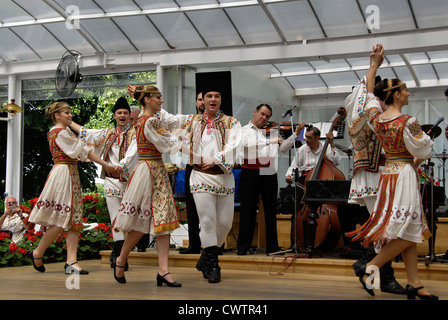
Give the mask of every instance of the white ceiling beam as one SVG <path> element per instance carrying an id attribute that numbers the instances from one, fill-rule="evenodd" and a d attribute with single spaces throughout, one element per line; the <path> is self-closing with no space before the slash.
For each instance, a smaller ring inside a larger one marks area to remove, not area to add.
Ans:
<path id="1" fill-rule="evenodd" d="M 314 70 L 301 71 L 293 72 L 285 72 L 271 73 L 269 78 L 294 77 L 312 75 L 334 73 L 345 72 L 349 72 L 364 71 L 369 69 L 369 65 L 364 65 L 360 66 L 355 66 L 347 67 L 333 68 Z M 436 59 L 427 59 L 419 60 L 408 62 L 410 66 L 415 66 L 429 64 L 433 64 L 448 63 L 448 58 L 440 58 Z M 393 63 L 383 63 L 380 69 L 389 68 L 404 67 L 408 65 L 404 62 L 395 62 Z"/>
<path id="2" fill-rule="evenodd" d="M 332 39 L 317 41 L 308 40 L 305 45 L 303 42 L 287 45 L 272 45 L 256 46 L 244 48 L 215 48 L 204 50 L 199 50 L 185 51 L 180 55 L 181 51 L 173 52 L 161 53 L 160 58 L 161 64 L 167 66 L 195 64 L 223 64 L 230 63 L 234 65 L 265 64 L 306 61 L 319 59 L 324 54 L 329 60 L 351 57 L 368 57 L 371 52 L 373 46 L 379 43 L 383 44 L 387 54 L 394 54 L 446 50 L 448 35 L 448 30 L 435 30 L 437 31 L 420 32 L 379 36 L 379 35 L 356 38 Z"/>
<path id="3" fill-rule="evenodd" d="M 325 88 L 323 87 L 319 88 L 305 89 L 295 89 L 295 95 L 299 98 L 319 97 L 320 96 L 324 97 L 329 95 L 333 96 L 338 95 L 346 95 L 352 92 L 352 85 L 348 86 L 338 86 Z M 445 90 L 448 85 L 448 78 L 443 80 L 420 80 L 419 86 L 416 86 L 411 80 L 411 83 L 407 83 L 407 88 L 411 91 L 411 95 L 412 95 L 424 89 L 435 89 L 439 88 Z M 355 85 L 356 83 L 352 84 Z"/>
<path id="4" fill-rule="evenodd" d="M 381 42 L 386 50 L 386 54 L 400 54 L 404 53 L 446 50 L 448 35 L 448 30 L 422 32 L 380 37 L 380 36 L 351 39 L 320 41 L 313 42 L 308 40 L 307 44 L 271 45 L 249 47 L 221 48 L 158 52 L 136 52 L 108 53 L 107 57 L 114 60 L 115 69 L 134 66 L 139 70 L 149 65 L 159 64 L 163 67 L 174 67 L 180 65 L 196 67 L 224 66 L 228 65 L 239 66 L 294 62 L 316 60 L 324 53 L 329 60 L 351 57 L 368 57 L 374 45 Z M 0 74 L 21 74 L 41 72 L 56 69 L 59 59 L 44 59 L 40 61 L 18 62 L 7 62 L 0 64 Z M 104 60 L 101 55 L 96 54 L 91 56 L 83 55 L 80 64 L 80 68 L 104 68 Z M 430 61 L 423 60 L 419 63 L 425 63 Z M 430 63 L 437 62 L 433 58 Z"/>
<path id="5" fill-rule="evenodd" d="M 281 39 L 283 44 L 288 44 L 288 42 L 284 34 L 284 33 L 269 9 L 263 1 L 264 0 L 258 0 L 258 2 L 260 6 L 264 12 L 275 29 L 277 33 Z"/>

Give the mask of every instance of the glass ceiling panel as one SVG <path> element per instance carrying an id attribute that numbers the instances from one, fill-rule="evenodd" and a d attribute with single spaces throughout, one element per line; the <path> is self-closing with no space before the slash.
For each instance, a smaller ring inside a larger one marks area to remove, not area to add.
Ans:
<path id="1" fill-rule="evenodd" d="M 39 59 L 39 57 L 19 38 L 9 29 L 0 29 L 0 55 L 5 58 L 9 61 L 21 61 L 25 60 Z M 10 50 L 13 46 L 14 50 Z"/>
<path id="2" fill-rule="evenodd" d="M 393 63 L 403 63 L 403 62 L 402 58 L 398 55 L 387 55 L 387 51 L 385 56 L 388 62 Z"/>
<path id="3" fill-rule="evenodd" d="M 59 17 L 59 15 L 46 4 L 44 2 L 40 1 L 19 0 L 15 0 L 16 3 L 23 8 L 36 19 L 42 19 Z M 3 4 L 2 2 L 2 6 L 3 8 Z"/>
<path id="4" fill-rule="evenodd" d="M 323 60 L 320 60 L 310 61 L 310 64 L 317 70 L 323 70 L 339 68 L 348 68 L 349 66 L 347 62 L 343 59 L 336 59 L 334 60 L 327 61 Z"/>
<path id="5" fill-rule="evenodd" d="M 170 44 L 177 49 L 184 49 L 193 48 L 204 47 L 205 45 L 194 28 L 183 13 L 171 13 L 167 14 L 157 14 L 148 16 L 154 23 Z"/>
<path id="6" fill-rule="evenodd" d="M 434 66 L 437 72 L 437 73 L 441 79 L 448 79 L 448 63 L 442 63 L 438 64 L 435 64 Z"/>
<path id="7" fill-rule="evenodd" d="M 134 17 L 130 17 L 114 18 L 114 21 L 136 47 L 140 51 L 148 51 L 165 50 L 169 49 L 168 45 L 160 35 L 153 25 L 146 16 L 136 16 Z"/>
<path id="8" fill-rule="evenodd" d="M 429 51 L 427 53 L 431 60 L 432 59 L 448 59 L 448 51 Z"/>
<path id="9" fill-rule="evenodd" d="M 419 53 L 415 53 L 405 54 L 405 55 L 410 63 L 415 63 L 421 61 L 426 61 L 428 60 L 428 56 L 423 52 Z"/>
<path id="10" fill-rule="evenodd" d="M 156 9 L 167 8 L 176 8 L 178 7 L 173 0 L 150 0 L 152 1 L 144 0 L 134 0 L 135 2 L 141 9 L 146 10 Z"/>
<path id="11" fill-rule="evenodd" d="M 295 63 L 283 63 L 275 64 L 275 66 L 279 71 L 283 73 L 288 72 L 297 72 L 314 71 L 314 70 L 309 63 L 305 62 L 299 62 Z"/>
<path id="12" fill-rule="evenodd" d="M 381 77 L 383 79 L 387 78 L 391 79 L 396 78 L 396 75 L 392 69 L 393 68 L 379 68 L 377 72 L 377 75 Z M 361 79 L 367 73 L 367 69 L 362 71 L 357 71 L 356 73 L 359 79 Z"/>
<path id="13" fill-rule="evenodd" d="M 227 12 L 242 36 L 246 44 L 268 43 L 279 42 L 281 39 L 275 29 L 262 9 L 258 7 L 243 7 L 239 8 L 230 8 L 225 10 Z"/>
<path id="14" fill-rule="evenodd" d="M 448 26 L 448 1 L 444 0 L 430 0 L 432 1 L 411 0 L 412 6 L 413 6 L 419 28 L 423 28 L 444 26 Z"/>
<path id="15" fill-rule="evenodd" d="M 437 76 L 433 69 L 432 65 L 428 64 L 423 64 L 425 65 L 417 65 L 413 66 L 414 69 L 420 81 L 421 80 L 437 80 Z"/>
<path id="16" fill-rule="evenodd" d="M 328 87 L 346 86 L 355 85 L 359 80 L 355 72 L 337 72 L 339 73 L 335 73 L 321 74 L 322 79 L 324 80 Z"/>
<path id="17" fill-rule="evenodd" d="M 103 49 L 107 52 L 127 52 L 135 50 L 128 40 L 124 35 L 110 19 L 93 19 L 91 20 L 82 20 L 81 24 L 101 45 Z"/>
<path id="18" fill-rule="evenodd" d="M 395 67 L 394 70 L 396 72 L 397 76 L 401 81 L 406 82 L 407 82 L 409 86 L 414 85 L 415 85 L 414 79 L 413 78 L 407 67 Z"/>
<path id="19" fill-rule="evenodd" d="M 230 21 L 222 10 L 209 10 L 205 12 L 203 11 L 190 12 L 186 13 L 203 38 L 204 38 L 208 46 L 242 45 L 243 43 Z"/>
<path id="20" fill-rule="evenodd" d="M 176 1 L 181 7 L 188 6 L 204 5 L 211 4 L 217 4 L 217 1 L 215 0 L 178 0 Z M 221 0 L 220 2 L 222 2 Z"/>
<path id="21" fill-rule="evenodd" d="M 294 88 L 298 89 L 302 89 L 325 88 L 326 86 L 325 84 L 318 75 L 309 75 L 305 76 L 293 77 L 288 77 L 288 81 L 291 83 Z"/>
<path id="22" fill-rule="evenodd" d="M 85 15 L 86 14 L 93 14 L 104 13 L 104 11 L 96 5 L 93 1 L 89 0 L 55 0 L 55 2 L 59 4 L 64 9 L 71 5 L 77 6 L 79 9 L 81 14 Z"/>
<path id="23" fill-rule="evenodd" d="M 369 58 L 367 57 L 363 57 L 361 58 L 348 58 L 346 59 L 348 63 L 349 64 L 353 67 L 367 67 L 368 69 L 369 63 Z"/>
<path id="24" fill-rule="evenodd" d="M 66 50 L 57 39 L 48 32 L 45 28 L 40 25 L 32 25 L 34 26 L 20 27 L 13 28 L 14 32 L 26 43 L 43 59 L 52 58 L 56 55 L 62 55 Z"/>
<path id="25" fill-rule="evenodd" d="M 282 28 L 282 30 L 288 41 L 298 41 L 306 39 L 315 39 L 324 37 L 322 30 L 310 7 L 307 2 L 303 1 L 295 1 L 297 2 L 272 4 L 268 6 L 277 22 Z"/>
<path id="26" fill-rule="evenodd" d="M 377 9 L 373 7 L 366 13 L 366 8 L 372 5 L 377 6 L 379 18 L 379 28 L 370 30 L 374 33 L 390 32 L 395 31 L 410 30 L 415 28 L 411 10 L 408 4 L 407 0 L 377 0 L 373 2 L 370 0 L 359 0 L 364 15 L 368 21 L 375 17 L 376 11 L 371 11 Z"/>
<path id="27" fill-rule="evenodd" d="M 355 0 L 340 0 L 336 1 L 332 0 L 310 0 L 317 15 L 327 36 L 332 37 L 347 36 L 352 35 L 367 34 L 367 31 L 364 19 Z"/>
<path id="28" fill-rule="evenodd" d="M 47 24 L 46 27 L 67 49 L 79 51 L 82 54 L 89 54 L 94 53 L 95 50 L 92 47 L 80 34 L 77 30 L 73 29 L 69 29 L 65 27 L 65 22 L 61 22 L 59 23 L 55 23 Z"/>
<path id="29" fill-rule="evenodd" d="M 118 1 L 102 0 L 96 0 L 96 2 L 100 8 L 101 7 L 105 12 L 120 12 L 131 11 L 140 10 L 132 0 L 122 0 Z"/>
<path id="30" fill-rule="evenodd" d="M 25 21 L 33 20 L 33 18 L 21 8 L 11 1 L 2 1 L 5 3 L 2 3 L 0 13 L 0 21 L 3 23 L 9 23 L 14 22 L 26 20 Z"/>

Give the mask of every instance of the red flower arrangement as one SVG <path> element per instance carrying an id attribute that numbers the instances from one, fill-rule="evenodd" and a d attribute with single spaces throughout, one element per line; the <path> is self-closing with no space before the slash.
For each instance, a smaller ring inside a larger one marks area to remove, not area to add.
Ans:
<path id="1" fill-rule="evenodd" d="M 432 181 L 433 181 L 434 186 L 439 186 L 440 184 L 440 182 L 427 176 L 426 172 L 424 171 L 419 167 L 417 170 L 418 175 L 420 179 L 420 183 L 425 183 L 425 181 L 429 183 Z"/>
<path id="2" fill-rule="evenodd" d="M 11 239 L 11 235 L 8 233 L 4 232 L 0 232 L 0 241 L 6 239 Z"/>

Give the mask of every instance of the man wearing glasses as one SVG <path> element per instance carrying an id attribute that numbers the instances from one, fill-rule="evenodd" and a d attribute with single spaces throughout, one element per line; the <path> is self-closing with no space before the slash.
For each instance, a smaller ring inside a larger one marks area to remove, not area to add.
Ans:
<path id="1" fill-rule="evenodd" d="M 5 210 L 4 214 L 0 218 L 0 232 L 6 232 L 10 234 L 13 242 L 17 242 L 21 240 L 23 234 L 27 229 L 26 224 L 28 220 L 28 215 L 23 213 L 23 212 L 17 204 L 17 200 L 11 196 L 6 198 L 5 203 Z"/>

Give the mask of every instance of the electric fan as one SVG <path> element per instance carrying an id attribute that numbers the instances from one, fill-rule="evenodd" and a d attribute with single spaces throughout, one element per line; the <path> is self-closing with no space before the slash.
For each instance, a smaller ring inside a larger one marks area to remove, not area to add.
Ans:
<path id="1" fill-rule="evenodd" d="M 77 86 L 82 80 L 82 76 L 79 72 L 79 61 L 81 57 L 80 53 L 74 50 L 69 50 L 64 53 L 61 59 L 57 68 L 55 80 L 56 90 L 61 97 L 68 97 L 73 93 Z"/>

